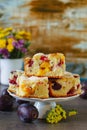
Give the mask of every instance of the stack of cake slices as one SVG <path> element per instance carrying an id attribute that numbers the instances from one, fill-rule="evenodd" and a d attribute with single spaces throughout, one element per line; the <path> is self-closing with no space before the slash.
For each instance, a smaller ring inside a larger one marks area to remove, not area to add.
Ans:
<path id="1" fill-rule="evenodd" d="M 66 97 L 76 95 L 81 93 L 81 89 L 80 76 L 77 74 L 73 74 L 69 72 L 66 72 L 65 57 L 62 53 L 55 53 L 49 54 L 37 53 L 39 54 L 35 54 L 32 58 L 28 57 L 25 58 L 24 63 L 24 71 L 17 71 L 17 70 L 10 73 L 9 84 L 8 90 L 11 92 L 15 93 L 18 96 L 22 97 L 37 98 L 42 98 L 57 97 Z"/>

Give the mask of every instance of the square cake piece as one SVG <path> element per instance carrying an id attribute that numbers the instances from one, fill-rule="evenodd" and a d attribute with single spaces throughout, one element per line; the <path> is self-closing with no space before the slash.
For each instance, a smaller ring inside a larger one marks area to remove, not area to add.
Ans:
<path id="1" fill-rule="evenodd" d="M 50 78 L 49 81 L 49 85 L 50 83 L 49 88 L 49 93 L 51 97 L 66 97 L 76 95 L 81 93 L 81 89 L 80 78 L 78 74 L 73 74 L 69 72 L 66 72 L 63 77 L 59 79 L 57 77 L 56 79 Z"/>
<path id="2" fill-rule="evenodd" d="M 27 57 L 27 59 L 26 57 L 24 63 L 25 63 L 24 67 L 25 73 L 27 76 L 40 76 L 55 77 L 62 77 L 64 75 L 65 69 L 65 56 L 61 53 L 55 53 L 49 54 L 37 53 L 39 54 L 35 54 L 32 58 Z"/>
<path id="3" fill-rule="evenodd" d="M 12 71 L 10 74 L 9 81 L 9 85 L 8 90 L 13 93 L 16 93 L 16 88 L 18 87 L 18 83 L 17 80 L 19 76 L 20 76 L 25 72 L 20 70 L 14 70 L 16 71 Z"/>
<path id="4" fill-rule="evenodd" d="M 34 76 L 28 77 L 24 75 L 23 75 L 19 77 L 18 80 L 19 87 L 17 87 L 16 95 L 21 96 L 19 97 L 23 97 L 38 98 L 48 98 L 49 96 L 49 89 L 48 78 L 46 77 L 36 77 Z"/>

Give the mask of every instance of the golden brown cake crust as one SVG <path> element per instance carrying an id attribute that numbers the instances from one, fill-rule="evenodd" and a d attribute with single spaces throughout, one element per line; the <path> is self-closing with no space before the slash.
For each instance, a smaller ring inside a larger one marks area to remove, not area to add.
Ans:
<path id="1" fill-rule="evenodd" d="M 17 89 L 16 94 L 21 97 L 29 97 L 36 98 L 34 97 L 39 98 L 49 98 L 49 89 L 48 91 L 49 86 L 48 81 L 48 77 L 38 77 L 34 76 L 28 77 L 24 75 L 21 75 L 18 80 L 19 86 Z"/>
<path id="2" fill-rule="evenodd" d="M 50 97 L 64 97 L 73 96 L 81 93 L 81 88 L 80 79 L 79 75 L 75 74 L 74 74 L 67 72 L 63 77 L 59 79 L 58 77 L 58 79 L 54 78 L 49 78 L 49 89 Z"/>
<path id="3" fill-rule="evenodd" d="M 47 77 L 51 79 L 55 78 L 53 79 L 58 79 L 59 77 L 59 79 L 63 77 L 64 76 L 47 76 Z M 26 73 L 26 72 L 25 70 L 25 75 L 29 76 L 27 77 L 35 76 L 37 75 L 31 75 Z M 37 76 L 40 77 L 45 77 L 43 76 Z"/>
<path id="4" fill-rule="evenodd" d="M 61 78 L 63 76 L 65 69 L 65 58 L 63 54 L 61 53 L 56 53 L 48 54 L 39 53 L 35 54 L 32 58 L 28 57 L 27 56 L 24 60 L 24 70 L 27 76 L 37 76 L 41 77 L 46 76 L 50 78 Z"/>
<path id="5" fill-rule="evenodd" d="M 56 95 L 51 88 L 49 89 L 50 93 L 50 97 L 61 98 L 59 97 L 63 98 L 61 97 L 67 97 L 74 96 L 80 94 L 81 94 L 81 89 L 79 92 L 71 94 L 63 95 L 57 95 L 59 94 Z"/>

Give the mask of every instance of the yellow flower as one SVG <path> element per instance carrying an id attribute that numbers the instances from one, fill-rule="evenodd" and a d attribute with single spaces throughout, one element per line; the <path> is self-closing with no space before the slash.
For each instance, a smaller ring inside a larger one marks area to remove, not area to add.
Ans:
<path id="1" fill-rule="evenodd" d="M 0 27 L 0 38 L 4 38 L 9 35 L 12 30 L 12 28 L 1 29 Z"/>
<path id="2" fill-rule="evenodd" d="M 14 48 L 12 44 L 8 44 L 7 47 L 8 51 L 11 52 L 12 52 Z"/>
<path id="3" fill-rule="evenodd" d="M 15 37 L 17 39 L 23 39 L 23 36 L 16 34 Z"/>
<path id="4" fill-rule="evenodd" d="M 8 41 L 7 48 L 9 52 L 12 52 L 14 48 L 13 44 L 11 43 L 15 40 L 11 38 L 10 38 L 6 41 Z"/>
<path id="5" fill-rule="evenodd" d="M 4 39 L 0 39 L 0 48 L 6 48 L 6 40 Z"/>
<path id="6" fill-rule="evenodd" d="M 28 40 L 31 40 L 31 33 L 29 32 L 27 32 L 25 37 L 27 41 Z"/>
<path id="7" fill-rule="evenodd" d="M 69 112 L 69 116 L 73 116 L 77 114 L 77 111 L 73 110 Z"/>
<path id="8" fill-rule="evenodd" d="M 4 29 L 0 27 L 0 31 L 2 31 Z"/>
<path id="9" fill-rule="evenodd" d="M 31 40 L 31 33 L 29 32 L 25 32 L 24 37 L 26 40 Z"/>
<path id="10" fill-rule="evenodd" d="M 1 32 L 4 33 L 11 32 L 12 30 L 12 28 L 10 27 L 5 29 Z"/>
<path id="11" fill-rule="evenodd" d="M 0 33 L 0 39 L 5 37 L 6 36 L 2 33 Z"/>
<path id="12" fill-rule="evenodd" d="M 66 119 L 66 111 L 61 107 L 63 106 L 57 105 L 54 107 L 56 108 L 52 108 L 47 115 L 46 120 L 48 123 L 57 123 L 63 119 Z"/>
<path id="13" fill-rule="evenodd" d="M 20 39 L 31 40 L 31 33 L 29 32 L 23 31 L 19 31 L 16 36 L 16 38 Z"/>
<path id="14" fill-rule="evenodd" d="M 10 32 L 5 32 L 7 33 L 0 33 L 0 39 L 3 38 L 4 38 L 10 34 Z"/>
<path id="15" fill-rule="evenodd" d="M 6 32 L 5 31 L 4 36 L 9 36 L 10 32 Z"/>
<path id="16" fill-rule="evenodd" d="M 20 31 L 19 30 L 18 35 L 25 35 L 27 33 L 24 31 Z"/>

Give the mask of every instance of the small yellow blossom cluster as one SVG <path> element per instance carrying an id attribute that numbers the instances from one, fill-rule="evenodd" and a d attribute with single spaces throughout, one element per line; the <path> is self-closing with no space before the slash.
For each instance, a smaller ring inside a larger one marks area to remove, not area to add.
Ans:
<path id="1" fill-rule="evenodd" d="M 54 124 L 52 123 L 57 123 L 63 119 L 66 119 L 68 114 L 69 117 L 70 116 L 76 115 L 78 113 L 74 110 L 70 111 L 67 113 L 66 110 L 63 109 L 62 106 L 58 105 L 56 105 L 54 109 L 53 107 L 48 113 L 46 117 L 46 121 L 49 123 Z"/>
<path id="2" fill-rule="evenodd" d="M 70 110 L 68 114 L 68 116 L 72 116 L 77 114 L 77 111 L 75 110 Z"/>
<path id="3" fill-rule="evenodd" d="M 23 31 L 19 31 L 15 36 L 16 39 L 22 39 L 31 40 L 31 33 L 29 32 Z"/>
<path id="4" fill-rule="evenodd" d="M 5 29 L 0 29 L 0 47 L 1 49 L 6 48 L 7 48 L 7 49 L 10 53 L 14 48 L 14 46 L 12 44 L 13 39 L 11 38 L 6 38 L 10 33 L 12 30 L 12 28 L 7 28 Z"/>
<path id="5" fill-rule="evenodd" d="M 0 28 L 0 57 L 2 58 L 6 57 L 7 59 L 8 57 L 11 58 L 11 54 L 10 53 L 14 51 L 16 48 L 16 54 L 18 50 L 19 52 L 20 50 L 21 55 L 20 55 L 22 58 L 22 53 L 26 53 L 25 52 L 27 49 L 30 43 L 31 37 L 31 33 L 29 32 L 23 31 L 25 30 L 20 31 L 16 31 L 12 29 L 14 28 L 4 28 L 6 29 Z M 15 58 L 19 58 L 17 57 L 12 57 Z M 12 56 L 14 56 L 13 53 Z"/>

